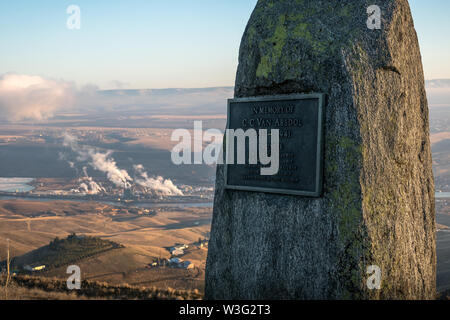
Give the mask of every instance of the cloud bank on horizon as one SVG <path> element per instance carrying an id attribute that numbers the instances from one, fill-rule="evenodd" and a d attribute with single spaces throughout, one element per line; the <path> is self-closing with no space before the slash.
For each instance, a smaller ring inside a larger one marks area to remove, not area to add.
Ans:
<path id="1" fill-rule="evenodd" d="M 13 121 L 29 120 L 34 121 L 43 121 L 49 119 L 62 112 L 107 112 L 122 111 L 130 114 L 134 112 L 149 113 L 169 113 L 180 114 L 179 111 L 184 111 L 191 115 L 200 114 L 226 114 L 226 100 L 233 96 L 233 87 L 189 89 L 160 89 L 126 90 L 121 89 L 103 91 L 92 85 L 78 88 L 71 82 L 46 78 L 39 76 L 9 73 L 0 75 L 0 120 Z M 450 79 L 426 80 L 429 103 L 431 107 L 450 106 Z"/>
<path id="2" fill-rule="evenodd" d="M 103 91 L 93 84 L 78 89 L 74 83 L 62 80 L 56 80 L 38 76 L 8 73 L 0 76 L 0 120 L 13 121 L 29 120 L 34 121 L 43 121 L 51 118 L 63 112 L 106 112 L 123 111 L 128 113 L 139 112 L 156 113 L 162 110 L 169 113 L 178 114 L 180 110 L 189 110 L 189 114 L 203 113 L 210 114 L 225 114 L 226 100 L 233 96 L 233 87 L 227 87 L 192 89 L 160 89 L 126 90 L 120 89 Z"/>
<path id="3" fill-rule="evenodd" d="M 53 116 L 55 112 L 64 108 L 69 108 L 73 106 L 75 92 L 73 85 L 68 82 L 44 78 L 39 76 L 35 76 L 15 74 L 5 74 L 0 77 L 0 117 L 6 120 L 12 121 L 27 120 L 35 120 L 39 121 L 47 119 Z"/>

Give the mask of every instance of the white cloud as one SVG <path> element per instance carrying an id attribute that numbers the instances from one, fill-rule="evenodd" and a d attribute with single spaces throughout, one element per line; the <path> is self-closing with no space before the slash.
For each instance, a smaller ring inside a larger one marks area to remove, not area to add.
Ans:
<path id="1" fill-rule="evenodd" d="M 43 120 L 53 116 L 56 111 L 62 108 L 72 106 L 75 91 L 73 85 L 67 82 L 43 78 L 39 76 L 35 76 L 15 74 L 5 74 L 0 77 L 0 117 L 5 120 L 14 121 L 29 119 L 34 120 Z"/>

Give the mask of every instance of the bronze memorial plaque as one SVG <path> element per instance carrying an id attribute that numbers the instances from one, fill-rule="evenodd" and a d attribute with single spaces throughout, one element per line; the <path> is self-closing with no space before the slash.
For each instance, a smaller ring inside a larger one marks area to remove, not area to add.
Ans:
<path id="1" fill-rule="evenodd" d="M 237 164 L 238 151 L 236 145 L 238 140 L 235 138 L 234 162 L 227 161 L 225 168 L 225 184 L 227 189 L 319 197 L 322 193 L 323 139 L 323 111 L 325 100 L 325 94 L 299 94 L 293 95 L 232 99 L 228 100 L 228 116 L 227 129 L 241 129 L 245 132 L 253 128 L 257 133 L 259 142 L 260 129 L 267 129 L 269 135 L 267 139 L 270 152 L 271 139 L 270 135 L 271 129 L 279 129 L 279 171 L 274 175 L 261 175 L 261 167 L 269 167 L 270 165 L 262 165 L 258 154 L 258 164 L 249 164 L 249 138 L 246 139 L 245 158 L 245 164 Z M 227 154 L 231 154 L 227 149 Z"/>

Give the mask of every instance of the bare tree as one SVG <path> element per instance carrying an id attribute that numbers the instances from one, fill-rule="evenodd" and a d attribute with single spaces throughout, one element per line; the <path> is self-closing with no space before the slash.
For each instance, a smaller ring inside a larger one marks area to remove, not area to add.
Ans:
<path id="1" fill-rule="evenodd" d="M 10 280 L 10 240 L 8 239 L 6 239 L 7 243 L 7 255 L 6 266 L 7 270 L 6 275 L 5 292 L 5 299 L 8 300 L 8 287 Z"/>

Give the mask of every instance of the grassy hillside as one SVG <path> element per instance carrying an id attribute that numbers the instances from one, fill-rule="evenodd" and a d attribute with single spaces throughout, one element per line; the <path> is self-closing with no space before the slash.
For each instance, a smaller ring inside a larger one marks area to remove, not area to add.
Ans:
<path id="1" fill-rule="evenodd" d="M 14 267 L 22 269 L 25 265 L 32 265 L 36 264 L 45 265 L 47 270 L 71 264 L 107 251 L 114 249 L 121 248 L 122 246 L 112 241 L 100 239 L 101 238 L 86 236 L 78 236 L 73 234 L 64 239 L 56 238 L 47 245 L 32 251 L 22 256 L 16 258 L 13 263 Z"/>
<path id="2" fill-rule="evenodd" d="M 52 279 L 28 276 L 19 276 L 13 277 L 7 291 L 4 286 L 5 279 L 0 276 L 0 300 L 8 299 L 9 300 L 25 300 L 32 299 L 45 300 L 50 299 L 54 300 L 107 299 L 117 300 L 122 299 L 130 300 L 134 299 L 143 300 L 197 300 L 202 299 L 202 295 L 196 290 L 192 291 L 176 290 L 169 288 L 165 289 L 136 287 L 128 285 L 114 286 L 99 282 L 89 281 L 82 281 L 80 290 L 69 291 L 65 280 Z"/>

